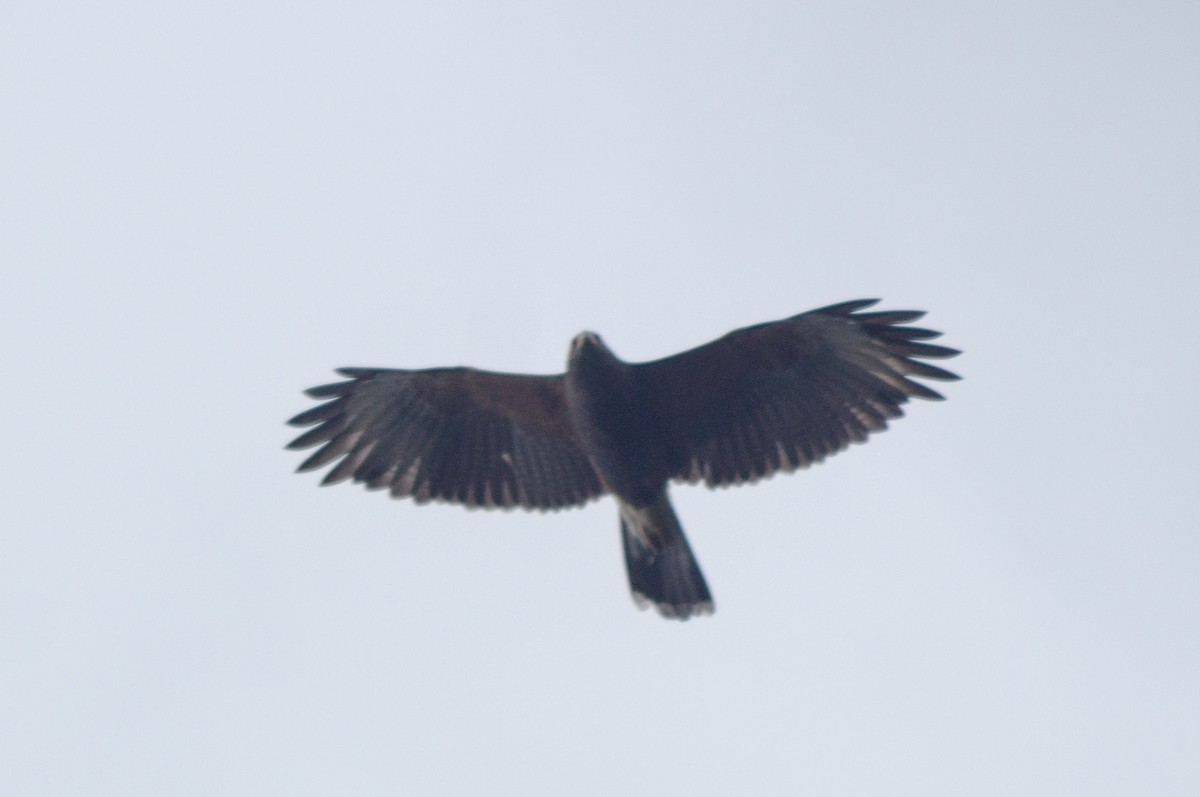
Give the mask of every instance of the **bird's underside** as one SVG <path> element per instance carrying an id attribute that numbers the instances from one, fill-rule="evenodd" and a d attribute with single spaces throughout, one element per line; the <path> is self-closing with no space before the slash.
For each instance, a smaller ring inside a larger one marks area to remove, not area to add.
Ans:
<path id="1" fill-rule="evenodd" d="M 336 462 L 322 484 L 351 480 L 420 502 L 445 501 L 472 507 L 553 510 L 580 505 L 610 492 L 618 502 L 630 586 L 639 605 L 655 605 L 664 616 L 681 619 L 713 611 L 712 597 L 666 495 L 669 481 L 702 482 L 711 487 L 738 484 L 808 466 L 884 428 L 910 398 L 942 399 L 916 379 L 953 380 L 959 377 L 922 360 L 953 357 L 958 351 L 927 342 L 941 333 L 908 325 L 924 315 L 915 311 L 863 312 L 877 300 L 862 300 L 825 307 L 779 321 L 739 329 L 698 348 L 652 362 L 626 363 L 616 358 L 595 333 L 582 333 L 572 341 L 566 373 L 552 376 L 509 374 L 462 368 L 416 370 L 339 368 L 350 380 L 312 388 L 306 393 L 327 402 L 291 418 L 293 426 L 315 426 L 288 445 L 293 449 L 322 446 L 298 467 L 305 472 Z"/>

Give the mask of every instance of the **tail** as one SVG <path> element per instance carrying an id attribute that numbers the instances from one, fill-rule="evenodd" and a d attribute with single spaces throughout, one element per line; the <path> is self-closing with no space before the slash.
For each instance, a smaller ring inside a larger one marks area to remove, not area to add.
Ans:
<path id="1" fill-rule="evenodd" d="M 685 620 L 694 615 L 712 614 L 714 605 L 704 577 L 686 539 L 665 490 L 654 504 L 642 508 L 619 501 L 623 545 L 630 585 L 635 603 L 642 609 L 653 604 L 663 617 Z"/>

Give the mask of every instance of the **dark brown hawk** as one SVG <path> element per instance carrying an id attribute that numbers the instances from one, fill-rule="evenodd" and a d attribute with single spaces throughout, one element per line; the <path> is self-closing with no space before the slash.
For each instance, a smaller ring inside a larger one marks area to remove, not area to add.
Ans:
<path id="1" fill-rule="evenodd" d="M 321 484 L 352 480 L 417 502 L 444 501 L 472 507 L 553 510 L 580 505 L 610 492 L 617 500 L 627 572 L 635 601 L 642 607 L 653 604 L 664 617 L 683 619 L 714 611 L 709 589 L 668 499 L 668 481 L 704 482 L 711 487 L 744 483 L 805 467 L 885 429 L 909 398 L 941 399 L 941 395 L 913 379 L 956 380 L 957 375 L 919 360 L 955 356 L 957 350 L 925 342 L 941 333 L 908 325 L 924 315 L 917 311 L 862 312 L 878 300 L 859 300 L 821 308 L 780 321 L 739 329 L 706 345 L 656 361 L 629 364 L 616 358 L 595 333 L 583 332 L 572 341 L 565 375 L 541 376 L 488 372 L 469 368 L 412 369 L 338 368 L 350 380 L 308 389 L 307 395 L 328 401 L 289 420 L 295 426 L 317 425 L 287 446 L 292 449 L 323 446 L 298 467 L 304 472 L 336 462 Z"/>

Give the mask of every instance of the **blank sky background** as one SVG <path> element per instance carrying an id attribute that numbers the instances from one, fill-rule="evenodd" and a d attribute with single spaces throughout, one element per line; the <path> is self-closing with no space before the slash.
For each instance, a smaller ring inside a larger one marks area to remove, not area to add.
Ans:
<path id="1" fill-rule="evenodd" d="M 6 377 L 0 589 L 0 791 L 13 795 L 406 794 L 1194 795 L 1200 791 L 1200 589 L 1197 301 L 1200 277 L 1200 10 L 1191 3 L 142 3 L 11 2 L 0 11 L 0 320 Z M 623 571 L 613 502 L 546 516 L 419 506 L 294 474 L 285 419 L 312 404 L 299 393 L 343 365 L 561 371 L 572 334 L 594 328 L 626 360 L 661 357 L 742 326 L 865 295 L 931 313 L 925 321 L 963 351 L 945 404 L 919 403 L 889 431 L 813 470 L 730 491 L 677 486 L 672 495 L 718 602 L 715 617 L 674 624 L 632 607 Z"/>

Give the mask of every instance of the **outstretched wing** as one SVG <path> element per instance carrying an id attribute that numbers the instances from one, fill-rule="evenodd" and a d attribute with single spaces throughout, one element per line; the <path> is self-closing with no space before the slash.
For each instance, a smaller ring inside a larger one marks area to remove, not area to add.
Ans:
<path id="1" fill-rule="evenodd" d="M 664 426 L 664 444 L 670 448 L 674 478 L 716 486 L 742 483 L 806 466 L 886 428 L 887 420 L 902 415 L 901 406 L 911 398 L 942 399 L 940 395 L 912 378 L 955 380 L 957 375 L 919 360 L 955 356 L 957 350 L 921 342 L 939 336 L 938 332 L 904 325 L 924 316 L 918 311 L 860 312 L 878 300 L 860 300 L 821 308 L 780 321 L 739 329 L 711 343 L 677 355 L 635 366 L 644 394 Z"/>
<path id="2" fill-rule="evenodd" d="M 446 501 L 473 507 L 521 507 L 529 509 L 555 509 L 581 504 L 604 493 L 596 474 L 579 447 L 566 417 L 562 377 L 504 374 L 461 368 L 410 371 L 386 369 L 344 368 L 337 371 L 352 380 L 308 389 L 310 397 L 331 400 L 289 420 L 295 426 L 317 425 L 287 446 L 295 450 L 325 444 L 298 468 L 309 471 L 343 458 L 324 478 L 323 485 L 351 479 L 373 489 L 389 489 L 393 497 L 411 497 L 419 502 Z"/>

